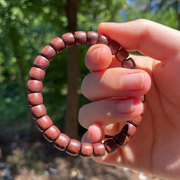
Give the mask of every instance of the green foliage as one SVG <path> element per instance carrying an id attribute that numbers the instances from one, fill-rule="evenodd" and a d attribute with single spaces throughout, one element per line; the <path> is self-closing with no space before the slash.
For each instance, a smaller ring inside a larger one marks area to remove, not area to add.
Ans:
<path id="1" fill-rule="evenodd" d="M 6 1 L 2 0 L 0 3 L 0 77 L 0 91 L 1 89 L 0 98 L 1 102 L 0 111 L 1 116 L 0 117 L 1 123 L 11 123 L 22 119 L 26 119 L 28 111 L 25 94 L 26 83 L 28 79 L 28 74 L 29 70 L 32 65 L 35 58 L 40 52 L 42 48 L 54 38 L 61 35 L 66 32 L 67 22 L 66 12 L 65 10 L 66 0 L 58 1 L 50 1 L 42 0 L 38 1 L 34 0 L 12 0 Z M 56 121 L 62 120 L 59 122 L 63 124 L 64 115 L 66 108 L 66 100 L 67 86 L 66 81 L 67 77 L 67 67 L 66 63 L 67 51 L 65 51 L 57 56 L 50 65 L 47 71 L 43 90 L 44 102 L 47 108 L 48 114 L 51 114 L 52 119 Z M 78 23 L 78 29 L 87 31 L 90 30 L 97 30 L 98 24 L 103 21 L 116 21 L 120 20 L 118 13 L 119 10 L 122 6 L 122 2 L 115 0 L 111 1 L 83 0 L 79 2 Z M 79 66 L 80 71 L 78 80 L 79 82 L 79 88 L 83 78 L 88 72 L 84 64 L 84 57 L 88 47 L 79 47 Z M 80 105 L 88 101 L 82 96 L 80 96 Z"/>
<path id="2" fill-rule="evenodd" d="M 26 106 L 23 105 L 26 103 L 24 97 L 21 92 L 23 91 L 21 90 L 18 82 L 15 80 L 13 81 L 7 81 L 0 85 L 0 103 L 1 101 L 0 110 L 0 115 L 1 123 L 2 125 L 7 124 L 11 124 L 17 121 L 17 120 L 21 120 L 25 119 L 27 115 L 26 112 Z"/>
<path id="3" fill-rule="evenodd" d="M 166 0 L 158 1 L 152 0 L 148 1 L 144 0 L 129 0 L 128 6 L 125 6 L 122 12 L 125 12 L 125 17 L 123 18 L 127 21 L 129 21 L 137 19 L 148 19 L 165 25 L 173 28 L 178 29 L 179 22 L 178 15 L 178 8 L 176 5 L 177 1 L 170 1 Z"/>
<path id="4" fill-rule="evenodd" d="M 66 0 L 59 1 L 33 0 L 1 0 L 0 3 L 0 100 L 1 104 L 0 109 L 0 124 L 10 123 L 27 118 L 28 110 L 25 96 L 26 88 L 25 90 L 29 70 L 32 65 L 35 58 L 40 52 L 42 48 L 54 38 L 61 35 L 65 32 L 67 27 L 66 6 Z M 123 1 L 117 0 L 80 0 L 77 18 L 78 18 L 78 30 L 82 30 L 86 31 L 93 30 L 97 31 L 99 23 L 103 22 L 112 21 L 119 22 L 132 20 L 140 18 L 147 18 L 174 28 L 177 28 L 178 24 L 177 12 L 175 7 L 168 4 L 163 4 L 161 8 L 154 11 L 147 9 L 147 1 L 143 0 L 121 0 Z M 67 50 L 60 54 L 51 62 L 46 74 L 43 91 L 44 100 L 48 113 L 56 123 L 63 123 L 64 116 L 66 108 L 66 101 L 67 85 L 66 83 L 67 75 L 66 71 L 67 67 L 66 61 L 67 55 Z M 79 84 L 79 88 L 78 92 L 80 92 L 80 85 L 83 78 L 88 73 L 88 71 L 84 64 L 84 56 L 89 46 L 79 47 L 79 76 L 78 80 Z M 79 105 L 81 106 L 89 101 L 80 94 L 80 98 Z"/>
<path id="5" fill-rule="evenodd" d="M 78 27 L 81 29 L 89 30 L 93 30 L 97 31 L 97 28 L 100 22 L 106 22 L 111 21 L 118 22 L 122 22 L 122 20 L 120 16 L 118 14 L 119 11 L 126 2 L 125 0 L 120 0 L 122 1 L 116 0 L 110 0 L 112 1 L 106 0 L 85 0 L 81 0 L 80 2 L 78 16 Z"/>

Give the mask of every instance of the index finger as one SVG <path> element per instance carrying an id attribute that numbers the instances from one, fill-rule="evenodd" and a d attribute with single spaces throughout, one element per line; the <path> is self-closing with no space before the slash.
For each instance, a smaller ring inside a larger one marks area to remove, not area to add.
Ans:
<path id="1" fill-rule="evenodd" d="M 99 35 L 100 34 L 102 34 L 109 37 L 109 38 L 114 40 L 121 44 L 124 48 L 130 51 L 135 50 L 136 50 L 147 56 L 149 56 L 155 59 L 163 61 L 165 63 L 169 60 L 173 58 L 178 54 L 180 47 L 180 35 L 179 31 L 170 28 L 160 24 L 147 20 L 135 20 L 135 21 L 123 23 L 101 23 L 98 28 Z"/>

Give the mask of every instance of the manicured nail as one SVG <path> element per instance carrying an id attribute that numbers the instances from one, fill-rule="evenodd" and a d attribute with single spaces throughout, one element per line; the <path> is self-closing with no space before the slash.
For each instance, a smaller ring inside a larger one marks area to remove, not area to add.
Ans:
<path id="1" fill-rule="evenodd" d="M 122 87 L 127 90 L 142 90 L 144 81 L 144 73 L 135 73 L 131 74 L 126 74 L 122 76 Z"/>
<path id="2" fill-rule="evenodd" d="M 117 103 L 116 102 L 115 109 L 120 113 L 125 114 L 132 113 L 134 111 L 133 106 L 134 99 L 125 99 L 127 100 L 122 100 Z"/>

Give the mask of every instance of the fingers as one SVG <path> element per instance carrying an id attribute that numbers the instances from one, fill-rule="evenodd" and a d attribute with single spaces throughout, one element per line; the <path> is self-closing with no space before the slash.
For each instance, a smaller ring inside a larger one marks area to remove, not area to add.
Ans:
<path id="1" fill-rule="evenodd" d="M 104 132 L 102 126 L 97 123 L 93 123 L 95 124 L 90 125 L 87 132 L 84 134 L 81 141 L 84 142 L 86 142 L 93 143 L 102 141 L 104 137 Z"/>
<path id="2" fill-rule="evenodd" d="M 127 98 L 129 99 L 115 100 L 109 99 L 98 101 L 88 104 L 85 105 L 80 109 L 79 114 L 79 120 L 80 124 L 86 128 L 95 123 L 97 123 L 103 127 L 104 127 L 110 124 L 126 121 L 137 118 L 142 113 L 143 109 L 143 105 L 140 99 L 138 98 Z"/>
<path id="3" fill-rule="evenodd" d="M 84 96 L 93 101 L 109 98 L 116 97 L 138 97 L 143 95 L 147 93 L 147 92 L 150 88 L 151 82 L 149 75 L 144 71 L 136 69 L 115 68 L 111 68 L 104 71 L 95 72 L 90 74 L 85 77 L 82 83 L 81 89 Z"/>
<path id="4" fill-rule="evenodd" d="M 164 63 L 167 62 L 173 58 L 177 55 L 178 55 L 179 49 L 180 39 L 180 35 L 179 31 L 174 30 L 170 28 L 151 21 L 145 20 L 138 20 L 134 21 L 125 23 L 101 23 L 99 26 L 98 30 L 99 34 L 102 34 L 109 37 L 114 40 L 121 44 L 121 46 L 122 46 L 128 50 L 137 50 L 143 54 L 151 57 L 155 59 L 163 61 Z"/>
<path id="5" fill-rule="evenodd" d="M 122 97 L 133 96 L 137 97 L 146 94 L 150 87 L 151 81 L 149 75 L 144 71 L 136 69 L 130 70 L 132 69 L 116 68 L 115 67 L 120 67 L 120 63 L 112 56 L 109 48 L 105 45 L 93 45 L 88 51 L 85 58 L 86 65 L 90 71 L 95 72 L 86 76 L 83 81 L 81 89 L 84 96 L 93 101 L 109 98 L 116 97 Z"/>
<path id="6" fill-rule="evenodd" d="M 87 52 L 85 58 L 85 62 L 86 66 L 90 71 L 94 71 L 103 70 L 107 68 L 111 63 L 112 55 L 110 50 L 108 46 L 104 45 L 93 45 L 95 46 L 91 46 Z"/>
<path id="7" fill-rule="evenodd" d="M 98 44 L 90 47 L 87 52 L 85 58 L 85 62 L 86 66 L 91 72 L 105 70 L 106 68 L 110 68 L 121 67 L 121 63 L 114 57 L 116 56 L 112 56 L 111 52 L 108 46 L 104 45 L 100 45 Z M 153 68 L 154 59 L 151 58 L 146 56 L 139 56 L 130 54 L 130 58 L 131 56 L 135 61 L 136 63 L 136 67 L 139 69 L 146 69 L 147 71 L 147 67 L 151 72 L 152 66 Z"/>

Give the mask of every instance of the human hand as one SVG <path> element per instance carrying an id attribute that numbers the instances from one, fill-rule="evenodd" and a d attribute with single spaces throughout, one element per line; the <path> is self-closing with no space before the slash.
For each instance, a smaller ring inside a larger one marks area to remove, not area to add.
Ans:
<path id="1" fill-rule="evenodd" d="M 85 128 L 89 128 L 83 139 L 92 141 L 100 141 L 104 138 L 104 134 L 109 135 L 113 135 L 120 130 L 124 121 L 130 120 L 139 116 L 144 108 L 138 97 L 147 93 L 145 105 L 145 110 L 142 121 L 137 130 L 135 135 L 131 138 L 129 143 L 123 148 L 119 148 L 116 153 L 99 158 L 92 158 L 98 162 L 116 166 L 123 166 L 132 169 L 168 179 L 179 179 L 180 175 L 180 142 L 178 138 L 180 135 L 180 77 L 180 32 L 159 24 L 146 20 L 137 20 L 126 23 L 104 23 L 100 24 L 98 30 L 100 34 L 106 35 L 120 44 L 129 51 L 140 51 L 144 56 L 140 56 L 130 55 L 135 61 L 138 69 L 125 69 L 120 67 L 119 63 L 111 53 L 108 47 L 104 45 L 95 45 L 90 47 L 86 55 L 85 61 L 87 68 L 92 72 L 86 76 L 82 84 L 82 91 L 85 96 L 93 102 L 82 107 L 79 113 L 79 121 Z M 117 98 L 129 97 L 123 101 Z M 130 74 L 130 76 L 125 75 Z"/>

